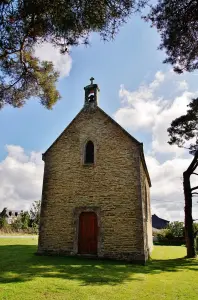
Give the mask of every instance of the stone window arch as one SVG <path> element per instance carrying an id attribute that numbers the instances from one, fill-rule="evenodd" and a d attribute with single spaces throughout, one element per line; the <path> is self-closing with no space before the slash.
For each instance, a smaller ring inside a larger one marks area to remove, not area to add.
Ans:
<path id="1" fill-rule="evenodd" d="M 94 143 L 90 140 L 86 142 L 84 154 L 84 163 L 87 164 L 93 164 L 94 162 Z"/>

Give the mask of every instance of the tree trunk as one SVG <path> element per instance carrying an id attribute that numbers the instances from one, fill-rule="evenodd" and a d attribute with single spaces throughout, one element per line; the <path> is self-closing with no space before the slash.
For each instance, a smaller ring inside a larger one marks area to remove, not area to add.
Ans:
<path id="1" fill-rule="evenodd" d="M 194 239 L 193 228 L 192 209 L 192 198 L 190 182 L 190 175 L 192 175 L 188 172 L 186 170 L 183 174 L 183 184 L 184 188 L 185 206 L 185 235 L 187 251 L 187 257 L 189 258 L 193 258 L 196 256 Z"/>

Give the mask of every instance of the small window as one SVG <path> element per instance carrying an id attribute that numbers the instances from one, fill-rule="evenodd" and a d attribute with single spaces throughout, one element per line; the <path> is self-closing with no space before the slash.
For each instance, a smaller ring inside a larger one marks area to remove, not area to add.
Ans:
<path id="1" fill-rule="evenodd" d="M 9 216 L 12 216 L 12 211 L 9 211 Z"/>
<path id="2" fill-rule="evenodd" d="M 18 212 L 15 212 L 15 217 L 19 216 L 18 215 Z"/>
<path id="3" fill-rule="evenodd" d="M 87 164 L 93 164 L 94 162 L 94 145 L 92 141 L 88 141 L 85 147 L 85 152 L 84 163 Z"/>

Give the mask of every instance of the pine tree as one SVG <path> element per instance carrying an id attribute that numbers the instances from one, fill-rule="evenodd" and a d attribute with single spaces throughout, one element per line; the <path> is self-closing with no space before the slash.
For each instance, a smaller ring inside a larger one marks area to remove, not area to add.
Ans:
<path id="1" fill-rule="evenodd" d="M 26 0 L 0 0 L 0 108 L 7 104 L 17 107 L 22 107 L 28 98 L 37 96 L 43 106 L 49 109 L 60 99 L 60 95 L 56 88 L 56 84 L 59 74 L 55 71 L 52 62 L 41 61 L 35 56 L 34 49 L 35 45 L 45 42 L 49 42 L 59 49 L 63 55 L 67 52 L 70 46 L 75 46 L 82 42 L 85 44 L 89 44 L 89 36 L 91 32 L 98 32 L 105 41 L 113 38 L 117 32 L 121 24 L 123 24 L 131 14 L 144 6 L 146 0 L 110 0 L 106 1 L 102 0 Z"/>
<path id="2" fill-rule="evenodd" d="M 175 144 L 179 147 L 186 147 L 186 143 L 188 143 L 187 147 L 194 156 L 193 160 L 187 169 L 183 174 L 183 181 L 185 204 L 185 232 L 187 251 L 187 257 L 195 257 L 196 255 L 194 237 L 195 239 L 194 231 L 192 213 L 192 197 L 198 194 L 196 191 L 198 188 L 198 186 L 192 187 L 191 186 L 190 178 L 192 174 L 197 175 L 196 170 L 198 166 L 198 98 L 192 100 L 188 106 L 189 108 L 186 114 L 181 116 L 173 121 L 170 128 L 168 128 L 168 132 L 170 137 L 169 144 L 171 145 Z"/>

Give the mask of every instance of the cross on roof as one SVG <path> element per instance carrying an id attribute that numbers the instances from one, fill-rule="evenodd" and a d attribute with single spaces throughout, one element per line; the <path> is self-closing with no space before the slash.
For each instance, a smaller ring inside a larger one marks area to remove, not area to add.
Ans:
<path id="1" fill-rule="evenodd" d="M 94 78 L 92 76 L 91 79 L 90 77 L 91 85 L 93 84 Z"/>

